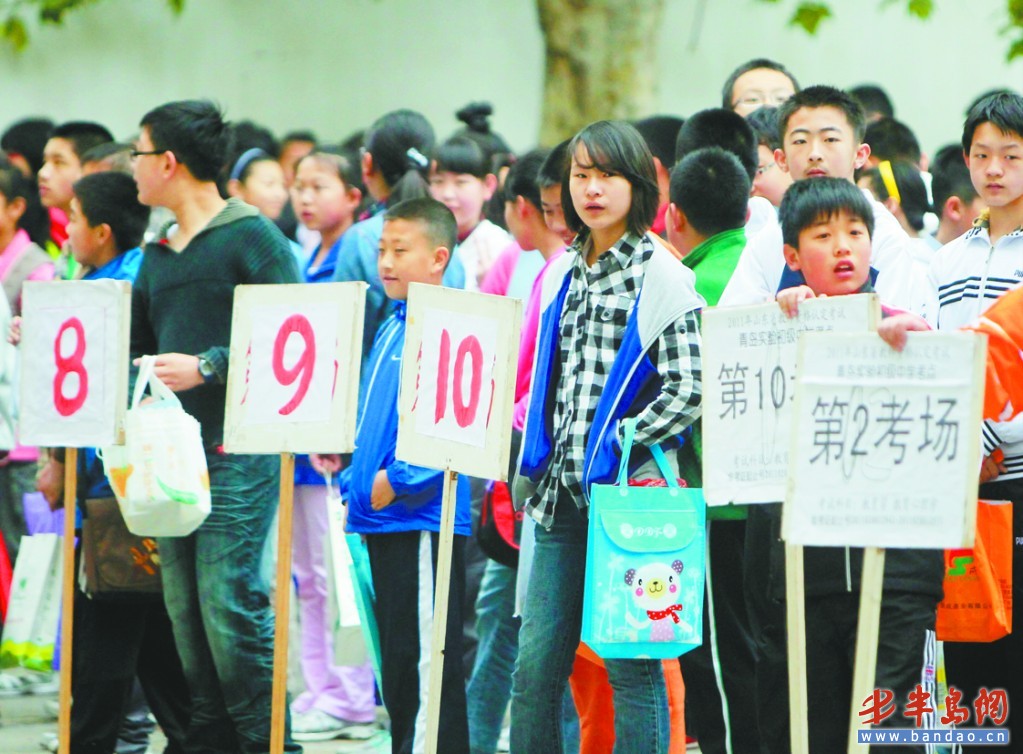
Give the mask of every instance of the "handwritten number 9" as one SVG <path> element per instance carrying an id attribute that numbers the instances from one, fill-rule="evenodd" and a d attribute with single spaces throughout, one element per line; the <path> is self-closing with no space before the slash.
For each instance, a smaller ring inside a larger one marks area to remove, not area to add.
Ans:
<path id="1" fill-rule="evenodd" d="M 483 356 L 482 348 L 476 336 L 469 336 L 460 342 L 455 357 L 451 387 L 454 418 L 459 427 L 464 428 L 470 426 L 475 420 L 481 396 Z M 436 402 L 435 406 L 435 424 L 439 423 L 447 414 L 447 400 L 451 359 L 451 336 L 445 328 L 441 333 L 438 366 Z M 464 375 L 466 358 L 471 360 L 471 372 L 468 402 L 464 396 Z"/>
<path id="2" fill-rule="evenodd" d="M 53 399 L 56 410 L 63 417 L 71 416 L 83 407 L 88 395 L 88 375 L 83 362 L 86 349 L 86 344 L 84 328 L 79 318 L 72 317 L 62 323 L 54 341 L 54 353 L 57 370 L 53 383 Z M 75 346 L 70 356 L 62 356 L 61 345 L 63 336 L 69 329 L 75 333 Z M 69 373 L 78 377 L 78 389 L 73 397 L 66 397 L 64 393 L 65 382 Z"/>
<path id="3" fill-rule="evenodd" d="M 298 314 L 288 316 L 279 330 L 273 346 L 272 367 L 274 376 L 281 385 L 289 386 L 298 381 L 298 386 L 294 396 L 277 412 L 283 416 L 290 415 L 302 402 L 308 391 L 312 379 L 316 356 L 315 340 L 311 324 L 307 318 Z M 297 333 L 304 342 L 304 348 L 295 364 L 290 368 L 285 366 L 284 361 L 285 348 L 289 338 L 293 333 Z"/>

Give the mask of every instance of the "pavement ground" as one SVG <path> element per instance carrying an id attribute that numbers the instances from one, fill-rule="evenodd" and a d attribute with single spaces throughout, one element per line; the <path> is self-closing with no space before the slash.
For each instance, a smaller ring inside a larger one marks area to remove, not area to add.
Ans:
<path id="1" fill-rule="evenodd" d="M 12 697 L 0 697 L 0 753 L 5 754 L 40 754 L 43 750 L 38 743 L 47 732 L 57 732 L 57 723 L 45 712 L 46 701 L 56 700 L 56 694 L 43 695 L 27 695 Z M 303 744 L 305 754 L 383 754 L 390 751 L 390 739 L 386 731 L 382 730 L 371 741 L 331 741 Z M 165 740 L 158 730 L 154 735 L 149 750 L 155 754 L 163 751 Z"/>

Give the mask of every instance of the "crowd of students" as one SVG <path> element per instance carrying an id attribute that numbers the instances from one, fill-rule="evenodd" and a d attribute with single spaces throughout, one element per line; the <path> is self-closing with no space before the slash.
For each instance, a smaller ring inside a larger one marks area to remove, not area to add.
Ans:
<path id="1" fill-rule="evenodd" d="M 516 155 L 489 126 L 490 107 L 474 104 L 457 113 L 466 126 L 439 144 L 430 122 L 413 110 L 392 111 L 336 145 L 296 131 L 280 141 L 251 121 L 229 125 L 215 105 L 201 99 L 167 103 L 143 115 L 136 133 L 120 144 L 98 123 L 21 120 L 0 136 L 0 278 L 12 314 L 18 315 L 25 280 L 114 278 L 132 281 L 131 358 L 156 354 L 156 372 L 202 425 L 214 511 L 192 536 L 159 539 L 164 597 L 108 602 L 75 592 L 72 752 L 123 752 L 147 703 L 174 752 L 266 752 L 269 742 L 273 620 L 265 564 L 279 494 L 275 459 L 222 452 L 233 291 L 239 283 L 368 282 L 356 451 L 349 457 L 316 454 L 296 461 L 293 572 L 298 594 L 303 691 L 290 703 L 285 749 L 300 752 L 301 742 L 370 735 L 376 722 L 376 693 L 387 709 L 393 752 L 423 751 L 442 474 L 396 460 L 397 402 L 408 285 L 420 282 L 521 298 L 526 308 L 515 389 L 513 499 L 524 515 L 518 568 L 485 557 L 473 538 L 488 480 L 459 479 L 439 732 L 440 752 L 495 752 L 508 718 L 512 752 L 681 752 L 693 736 L 704 753 L 789 751 L 784 569 L 778 500 L 710 511 L 703 645 L 677 660 L 601 659 L 579 642 L 590 485 L 614 480 L 626 418 L 635 422 L 639 478 L 653 461 L 645 449 L 659 443 L 690 487 L 702 486 L 700 309 L 775 301 L 792 317 L 807 298 L 877 291 L 885 308 L 884 337 L 897 346 L 907 330 L 964 327 L 1019 282 L 1023 227 L 1023 96 L 1005 89 L 980 96 L 967 113 L 961 141 L 926 157 L 879 87 L 801 86 L 781 64 L 760 58 L 740 66 L 724 84 L 721 104 L 688 117 L 594 122 L 555 147 Z M 848 731 L 861 552 L 847 548 L 808 548 L 806 572 L 810 751 L 843 751 Z M 876 682 L 902 700 L 918 685 L 934 686 L 935 610 L 942 596 L 943 558 L 939 551 L 894 550 L 886 561 Z M 341 667 L 334 659 L 327 575 L 327 493 L 338 478 L 350 533 L 361 534 L 368 554 L 380 637 L 380 690 L 369 663 Z M 63 452 L 15 446 L 0 465 L 0 527 L 12 561 L 25 528 L 21 497 L 38 487 L 54 507 L 62 505 Z M 1023 657 L 1017 633 L 990 644 L 944 644 L 947 677 L 969 703 L 984 689 L 1004 689 L 1015 699 Z M 980 497 L 1023 503 L 1023 419 L 984 423 Z M 94 451 L 80 456 L 78 503 L 112 495 Z M 1023 542 L 1022 509 L 1014 514 L 1014 543 Z M 883 724 L 906 727 L 913 721 L 895 714 Z M 1023 585 L 1016 557 L 1014 593 Z"/>

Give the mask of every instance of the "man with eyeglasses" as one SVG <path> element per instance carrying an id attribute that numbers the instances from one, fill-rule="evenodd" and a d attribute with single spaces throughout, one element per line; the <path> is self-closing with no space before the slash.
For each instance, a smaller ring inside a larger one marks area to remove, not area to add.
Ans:
<path id="1" fill-rule="evenodd" d="M 734 111 L 743 117 L 763 106 L 779 106 L 801 88 L 795 78 L 783 65 L 765 58 L 758 58 L 746 62 L 734 70 L 726 81 L 722 91 L 722 107 Z"/>
<path id="2" fill-rule="evenodd" d="M 194 706 L 185 739 L 188 751 L 262 753 L 269 751 L 273 655 L 273 616 L 261 563 L 278 502 L 278 469 L 272 456 L 225 454 L 222 449 L 228 360 L 234 289 L 239 284 L 298 283 L 297 269 L 285 236 L 255 209 L 237 199 L 223 200 L 215 182 L 225 156 L 227 126 L 213 102 L 191 100 L 165 104 L 149 112 L 141 121 L 141 133 L 131 156 L 139 199 L 144 205 L 168 207 L 176 221 L 146 247 L 132 294 L 131 355 L 156 354 L 156 376 L 179 395 L 183 408 L 200 422 L 213 500 L 212 513 L 191 536 L 158 539 L 163 568 L 164 596 Z M 286 729 L 285 751 L 301 752 Z"/>

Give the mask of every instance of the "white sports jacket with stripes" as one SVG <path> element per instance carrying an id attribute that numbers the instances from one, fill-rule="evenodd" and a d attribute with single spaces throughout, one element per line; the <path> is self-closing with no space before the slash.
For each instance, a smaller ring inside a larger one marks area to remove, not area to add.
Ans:
<path id="1" fill-rule="evenodd" d="M 991 306 L 1001 295 L 1023 284 L 1023 226 L 1004 236 L 992 245 L 986 224 L 980 223 L 936 252 L 930 267 L 929 278 L 937 299 L 935 325 L 940 330 L 957 329 L 972 322 Z M 1006 473 L 999 476 L 999 480 L 1023 478 L 1023 414 L 1008 422 L 985 421 L 982 432 L 985 456 L 1000 446 L 1004 454 Z"/>

